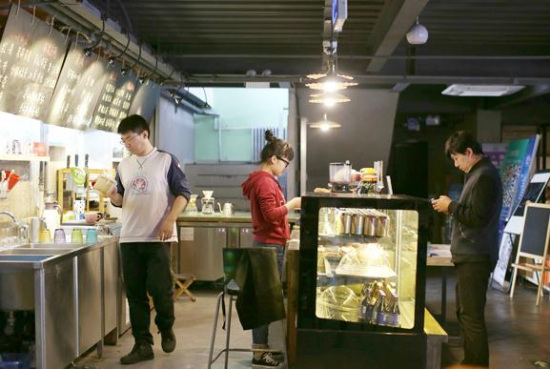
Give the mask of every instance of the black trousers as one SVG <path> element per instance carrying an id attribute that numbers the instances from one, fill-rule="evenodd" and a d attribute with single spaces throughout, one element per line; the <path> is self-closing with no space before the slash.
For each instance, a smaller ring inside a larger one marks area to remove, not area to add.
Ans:
<path id="1" fill-rule="evenodd" d="M 153 344 L 153 338 L 149 330 L 150 324 L 150 311 L 147 293 L 152 297 L 156 312 L 155 323 L 160 331 L 171 329 L 175 320 L 174 311 L 174 304 L 172 298 L 172 290 L 173 284 L 170 266 L 170 243 L 152 242 L 144 242 L 142 243 L 121 243 L 121 250 L 124 280 L 128 299 L 132 331 L 136 344 Z"/>
<path id="2" fill-rule="evenodd" d="M 462 364 L 469 365 L 487 367 L 489 366 L 489 355 L 488 338 L 484 314 L 486 302 L 486 296 L 490 271 L 490 266 L 488 262 L 467 262 L 455 264 L 455 269 L 457 277 L 456 292 L 456 311 L 464 343 L 464 348 L 465 356 Z"/>

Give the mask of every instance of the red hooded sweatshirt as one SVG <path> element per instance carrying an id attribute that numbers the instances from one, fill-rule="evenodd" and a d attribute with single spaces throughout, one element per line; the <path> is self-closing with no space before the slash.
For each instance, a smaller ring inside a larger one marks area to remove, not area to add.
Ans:
<path id="1" fill-rule="evenodd" d="M 290 235 L 289 227 L 286 216 L 288 211 L 284 205 L 286 202 L 280 184 L 273 175 L 265 171 L 260 170 L 250 173 L 249 178 L 241 185 L 244 196 L 250 200 L 251 208 L 252 221 L 254 232 L 254 240 L 259 242 L 285 245 Z"/>

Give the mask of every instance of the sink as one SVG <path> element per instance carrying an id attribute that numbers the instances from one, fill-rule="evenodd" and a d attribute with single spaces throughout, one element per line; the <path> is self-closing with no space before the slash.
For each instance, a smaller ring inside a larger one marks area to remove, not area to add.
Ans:
<path id="1" fill-rule="evenodd" d="M 80 248 L 86 246 L 85 244 L 77 243 L 43 243 L 45 244 L 39 243 L 26 243 L 28 244 L 23 244 L 15 247 L 15 248 L 20 249 L 73 249 Z"/>
<path id="2" fill-rule="evenodd" d="M 6 261 L 9 262 L 40 262 L 53 257 L 56 256 L 51 254 L 45 255 L 4 255 L 0 254 L 0 262 Z"/>
<path id="3" fill-rule="evenodd" d="M 26 248 L 15 248 L 11 249 L 5 250 L 0 251 L 0 255 L 52 255 L 63 254 L 71 251 L 67 248 L 60 249 L 56 248 L 38 248 L 34 249 Z"/>

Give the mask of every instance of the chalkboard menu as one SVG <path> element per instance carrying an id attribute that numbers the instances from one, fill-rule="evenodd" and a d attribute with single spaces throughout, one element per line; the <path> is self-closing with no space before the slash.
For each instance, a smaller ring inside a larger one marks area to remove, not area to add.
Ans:
<path id="1" fill-rule="evenodd" d="M 103 60 L 99 60 L 93 56 L 87 57 L 84 52 L 83 48 L 75 44 L 69 49 L 66 59 L 64 63 L 51 100 L 47 123 L 68 127 L 80 129 L 86 129 L 91 126 L 94 109 L 102 92 L 107 76 L 107 65 Z"/>
<path id="2" fill-rule="evenodd" d="M 0 110 L 23 116 L 44 120 L 47 116 L 51 99 L 66 51 L 65 36 L 37 18 L 33 20 L 33 16 L 21 9 L 17 12 L 17 6 L 11 6 L 7 21 L 0 44 Z"/>
<path id="3" fill-rule="evenodd" d="M 121 119 L 127 117 L 136 89 L 136 74 L 130 70 L 124 77 L 120 72 L 120 68 L 113 68 L 108 70 L 107 77 L 98 101 L 93 115 L 92 128 L 106 131 L 115 132 Z"/>
<path id="4" fill-rule="evenodd" d="M 135 95 L 130 108 L 129 115 L 136 114 L 142 116 L 145 120 L 149 122 L 151 120 L 160 96 L 160 91 L 161 87 L 157 84 L 152 81 L 148 80 L 144 83 L 140 84 Z"/>
<path id="5" fill-rule="evenodd" d="M 548 205 L 538 204 L 532 204 L 526 207 L 525 223 L 520 244 L 520 252 L 543 258 L 546 253 L 548 231 L 550 218 L 550 208 Z"/>

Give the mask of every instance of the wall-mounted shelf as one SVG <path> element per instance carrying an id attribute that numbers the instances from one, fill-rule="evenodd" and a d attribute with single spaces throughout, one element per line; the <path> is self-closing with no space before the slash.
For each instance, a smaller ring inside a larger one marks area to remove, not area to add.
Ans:
<path id="1" fill-rule="evenodd" d="M 0 155 L 0 161 L 30 161 L 47 162 L 50 160 L 50 156 L 44 156 L 22 155 Z"/>

